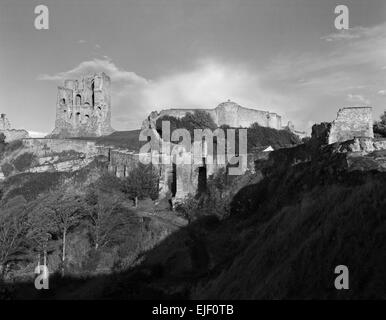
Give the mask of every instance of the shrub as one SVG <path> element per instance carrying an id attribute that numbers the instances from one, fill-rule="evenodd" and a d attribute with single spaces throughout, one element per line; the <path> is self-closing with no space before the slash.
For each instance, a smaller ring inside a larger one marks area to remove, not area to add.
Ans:
<path id="1" fill-rule="evenodd" d="M 1 167 L 1 169 L 5 177 L 7 177 L 13 172 L 14 168 L 10 163 L 4 163 Z"/>
<path id="2" fill-rule="evenodd" d="M 373 127 L 374 134 L 377 136 L 382 137 L 386 137 L 386 125 L 383 124 L 379 122 L 376 122 Z"/>
<path id="3" fill-rule="evenodd" d="M 9 142 L 6 146 L 6 151 L 8 152 L 12 152 L 22 147 L 23 145 L 23 144 L 22 140 L 16 140 Z"/>
<path id="4" fill-rule="evenodd" d="M 374 123 L 373 130 L 376 136 L 382 137 L 386 137 L 386 110 L 380 117 L 380 121 L 377 121 Z"/>
<path id="5" fill-rule="evenodd" d="M 67 173 L 57 172 L 43 172 L 41 173 L 27 173 L 20 175 L 13 176 L 9 178 L 7 184 L 12 186 L 17 183 L 20 184 L 16 187 L 11 189 L 6 195 L 4 201 L 6 201 L 9 199 L 18 195 L 23 195 L 27 201 L 34 200 L 38 195 L 47 191 L 54 187 L 59 185 L 62 178 L 68 175 Z"/>
<path id="6" fill-rule="evenodd" d="M 14 160 L 13 163 L 14 167 L 19 171 L 22 172 L 30 168 L 36 158 L 36 156 L 32 153 L 23 153 Z"/>
<path id="7" fill-rule="evenodd" d="M 197 199 L 193 196 L 189 195 L 182 201 L 177 203 L 175 206 L 176 211 L 189 221 L 189 223 L 196 219 L 200 216 L 201 212 L 201 204 L 199 199 Z"/>
<path id="8" fill-rule="evenodd" d="M 143 199 L 149 197 L 153 200 L 157 199 L 159 190 L 158 186 L 158 182 L 159 178 L 157 173 L 152 165 L 145 165 L 141 163 L 138 163 L 137 167 L 133 169 L 123 181 L 122 191 L 130 197 L 136 199 Z"/>
<path id="9" fill-rule="evenodd" d="M 248 142 L 247 140 L 248 147 L 248 151 L 252 150 L 256 147 L 267 146 L 271 146 L 275 149 L 280 148 L 296 145 L 301 143 L 300 139 L 294 134 L 287 130 L 278 130 L 271 128 L 263 127 L 256 123 L 253 123 L 248 130 Z"/>
<path id="10" fill-rule="evenodd" d="M 216 130 L 217 126 L 208 112 L 201 110 L 197 110 L 192 113 L 187 113 L 183 118 L 178 118 L 171 116 L 163 116 L 157 119 L 156 124 L 156 128 L 158 132 L 162 135 L 162 121 L 170 121 L 170 131 L 172 132 L 176 129 L 183 129 L 181 128 L 187 129 L 190 133 L 192 140 L 194 136 L 194 129 L 207 129 Z"/>
<path id="11" fill-rule="evenodd" d="M 122 189 L 122 183 L 121 179 L 110 173 L 106 173 L 101 176 L 95 183 L 95 187 L 102 192 L 107 193 L 109 194 L 114 192 L 115 191 L 121 191 Z"/>

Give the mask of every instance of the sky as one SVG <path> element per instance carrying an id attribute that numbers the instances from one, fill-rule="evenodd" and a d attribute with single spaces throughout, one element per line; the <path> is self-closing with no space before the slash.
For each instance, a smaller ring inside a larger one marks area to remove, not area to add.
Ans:
<path id="1" fill-rule="evenodd" d="M 50 133 L 54 128 L 57 88 L 67 78 L 75 78 L 95 72 L 105 71 L 112 78 L 112 126 L 117 130 L 139 129 L 142 121 L 150 111 L 171 108 L 212 108 L 229 99 L 245 107 L 275 112 L 283 116 L 283 122 L 292 121 L 298 130 L 309 130 L 312 124 L 335 119 L 338 109 L 347 106 L 372 106 L 375 120 L 386 108 L 386 0 L 345 0 L 341 2 L 328 0 L 79 0 L 0 0 L 0 113 L 6 113 L 14 128 L 24 128 L 32 132 Z M 335 16 L 334 9 L 340 3 L 349 8 L 349 30 L 337 30 L 334 25 Z M 35 6 L 45 4 L 49 10 L 49 30 L 35 30 Z"/>

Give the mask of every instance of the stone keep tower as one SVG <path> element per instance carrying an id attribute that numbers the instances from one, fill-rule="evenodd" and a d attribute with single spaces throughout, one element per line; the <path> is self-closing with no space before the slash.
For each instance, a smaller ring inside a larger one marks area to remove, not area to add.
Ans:
<path id="1" fill-rule="evenodd" d="M 64 138 L 73 137 L 91 137 L 107 135 L 114 131 L 111 126 L 111 107 L 110 88 L 111 84 L 110 77 L 103 72 L 87 76 L 79 80 L 65 80 L 64 86 L 58 86 L 58 92 L 56 110 L 56 117 L 55 128 L 50 136 L 54 137 Z"/>

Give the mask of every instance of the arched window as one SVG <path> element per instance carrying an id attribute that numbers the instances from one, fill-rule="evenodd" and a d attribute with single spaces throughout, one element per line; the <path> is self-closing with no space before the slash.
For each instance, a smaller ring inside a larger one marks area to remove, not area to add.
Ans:
<path id="1" fill-rule="evenodd" d="M 76 105 L 81 105 L 81 95 L 79 94 L 76 95 L 76 101 L 75 99 Z"/>
<path id="2" fill-rule="evenodd" d="M 94 89 L 95 89 L 94 85 L 94 81 L 93 80 L 91 85 L 92 95 L 92 106 L 95 106 L 95 102 Z"/>

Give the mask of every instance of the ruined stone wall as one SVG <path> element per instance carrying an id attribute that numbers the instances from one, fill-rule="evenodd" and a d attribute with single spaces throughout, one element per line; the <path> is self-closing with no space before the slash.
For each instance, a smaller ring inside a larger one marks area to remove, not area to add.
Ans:
<path id="1" fill-rule="evenodd" d="M 41 159 L 48 159 L 52 162 L 55 155 L 66 151 L 74 151 L 83 155 L 76 161 L 73 160 L 55 163 L 42 163 L 39 167 L 34 168 L 32 172 L 40 172 L 46 170 L 57 170 L 70 171 L 76 170 L 88 164 L 97 156 L 102 155 L 108 159 L 108 171 L 119 177 L 126 177 L 138 165 L 140 154 L 138 153 L 121 149 L 116 149 L 112 147 L 96 145 L 95 141 L 91 141 L 76 139 L 59 139 L 41 138 L 39 139 L 23 139 L 24 152 L 32 152 Z M 195 164 L 192 153 L 184 150 L 182 146 L 170 143 L 171 153 L 168 157 L 169 161 L 169 165 L 159 160 L 159 164 L 153 164 L 159 175 L 159 198 L 173 198 L 178 201 L 184 199 L 187 195 L 196 195 L 199 185 L 199 174 L 200 168 L 206 167 L 206 179 L 224 165 L 210 164 L 212 165 Z M 172 159 L 178 154 L 183 163 L 173 164 Z M 154 132 L 162 142 L 157 132 Z"/>
<path id="2" fill-rule="evenodd" d="M 5 135 L 6 139 L 4 140 L 8 143 L 12 141 L 19 140 L 26 138 L 30 137 L 29 136 L 28 132 L 26 130 L 22 130 L 12 129 L 10 130 L 0 131 L 1 132 Z"/>
<path id="3" fill-rule="evenodd" d="M 8 119 L 5 114 L 0 114 L 0 133 L 3 133 L 5 136 L 5 140 L 6 142 L 10 142 L 15 140 L 19 140 L 25 138 L 29 136 L 28 132 L 25 130 L 12 129 L 10 121 Z"/>
<path id="4" fill-rule="evenodd" d="M 219 126 L 224 125 L 228 125 L 232 127 L 248 127 L 255 122 L 264 127 L 270 127 L 276 129 L 281 129 L 281 117 L 275 113 L 271 113 L 271 112 L 245 108 L 233 102 L 228 101 L 221 104 L 215 108 L 216 116 L 216 122 Z"/>
<path id="5" fill-rule="evenodd" d="M 66 151 L 75 151 L 80 153 L 84 153 L 88 157 L 93 157 L 97 155 L 101 154 L 101 148 L 92 141 L 81 140 L 75 139 L 54 139 L 46 138 L 34 139 L 30 138 L 28 139 L 23 139 L 22 141 L 24 146 L 28 151 L 33 153 L 40 157 L 46 156 L 52 153 L 60 153 Z"/>
<path id="6" fill-rule="evenodd" d="M 88 76 L 79 80 L 65 80 L 64 86 L 58 87 L 55 128 L 50 136 L 55 137 L 64 138 L 73 137 L 92 137 L 96 136 L 107 135 L 113 132 L 111 125 L 111 105 L 110 90 L 111 82 L 109 77 L 104 73 L 101 73 Z"/>
<path id="7" fill-rule="evenodd" d="M 367 137 L 374 138 L 373 130 L 372 109 L 371 107 L 346 107 L 348 108 L 343 108 L 338 111 L 337 118 L 332 122 L 328 138 L 328 143 L 331 144 L 331 143 L 347 141 L 356 137 Z"/>
<path id="8" fill-rule="evenodd" d="M 11 127 L 10 123 L 5 114 L 0 114 L 0 131 L 7 130 L 11 129 Z"/>
<path id="9" fill-rule="evenodd" d="M 124 177 L 128 176 L 129 172 L 135 168 L 139 161 L 139 157 L 138 153 L 130 152 L 123 150 L 111 150 L 109 156 L 109 171 L 114 173 L 118 177 Z"/>
<path id="10" fill-rule="evenodd" d="M 158 118 L 164 116 L 172 116 L 180 119 L 188 113 L 193 113 L 197 110 L 201 110 L 209 113 L 215 123 L 219 126 L 224 125 L 228 125 L 232 127 L 249 127 L 251 124 L 256 122 L 260 125 L 266 127 L 270 127 L 278 130 L 282 129 L 281 116 L 275 113 L 270 113 L 272 112 L 245 108 L 231 101 L 227 101 L 218 105 L 215 109 L 169 109 L 158 112 L 152 112 L 142 125 L 143 128 L 148 128 L 150 127 L 155 128 L 155 123 Z"/>

